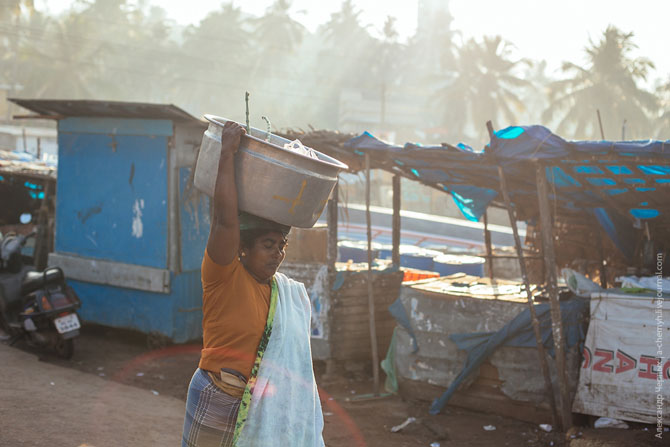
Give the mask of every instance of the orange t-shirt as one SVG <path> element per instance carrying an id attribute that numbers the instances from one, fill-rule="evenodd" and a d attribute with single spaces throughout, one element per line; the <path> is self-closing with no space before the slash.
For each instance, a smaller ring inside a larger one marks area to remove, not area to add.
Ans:
<path id="1" fill-rule="evenodd" d="M 205 249 L 201 270 L 203 290 L 203 347 L 199 364 L 199 368 L 217 373 L 223 368 L 233 369 L 241 373 L 248 379 L 255 359 L 259 343 L 266 324 L 269 309 L 271 288 L 269 284 L 261 284 L 252 277 L 236 257 L 229 265 L 221 266 L 213 261 Z"/>

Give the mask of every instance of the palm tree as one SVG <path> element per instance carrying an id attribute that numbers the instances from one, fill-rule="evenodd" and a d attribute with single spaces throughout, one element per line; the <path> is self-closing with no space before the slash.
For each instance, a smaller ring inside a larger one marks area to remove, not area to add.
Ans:
<path id="1" fill-rule="evenodd" d="M 317 37 L 320 41 L 320 50 L 316 60 L 315 69 L 319 77 L 319 88 L 323 95 L 328 97 L 321 105 L 321 109 L 315 112 L 320 115 L 320 120 L 334 126 L 338 126 L 339 104 L 342 91 L 351 88 L 358 88 L 362 86 L 369 86 L 373 76 L 371 72 L 371 62 L 375 53 L 374 41 L 367 31 L 367 26 L 361 24 L 360 10 L 356 9 L 352 0 L 345 0 L 342 4 L 340 10 L 331 14 L 330 19 L 317 30 Z"/>
<path id="2" fill-rule="evenodd" d="M 618 140 L 624 121 L 628 130 L 626 137 L 648 137 L 651 130 L 649 117 L 657 112 L 658 106 L 656 98 L 653 94 L 639 87 L 638 83 L 646 80 L 649 70 L 654 68 L 653 62 L 645 58 L 633 58 L 630 54 L 636 46 L 632 41 L 633 33 L 625 33 L 610 25 L 604 32 L 600 41 L 595 44 L 592 40 L 585 50 L 587 55 L 587 66 L 580 66 L 571 62 L 564 62 L 561 70 L 570 77 L 554 82 L 550 85 L 550 104 L 543 116 L 547 121 L 559 115 L 557 131 L 571 134 L 576 138 L 601 139 L 597 118 L 598 109 L 601 114 L 605 137 Z"/>
<path id="3" fill-rule="evenodd" d="M 221 106 L 227 102 L 239 104 L 245 89 L 243 79 L 247 79 L 253 67 L 251 51 L 249 26 L 240 9 L 231 3 L 222 4 L 219 10 L 211 12 L 196 26 L 191 26 L 185 31 L 182 47 L 174 61 L 170 90 L 174 96 L 173 100 L 195 113 L 224 113 Z"/>
<path id="4" fill-rule="evenodd" d="M 444 112 L 442 117 L 448 128 L 449 138 L 455 140 L 468 140 L 474 137 L 486 142 L 486 131 L 485 124 L 487 120 L 492 120 L 499 125 L 515 123 L 519 113 L 525 109 L 524 102 L 519 98 L 520 89 L 530 86 L 530 82 L 519 77 L 516 73 L 520 66 L 530 64 L 526 59 L 511 60 L 511 45 L 498 36 L 492 37 L 488 36 L 480 43 L 473 39 L 468 40 L 457 52 L 453 69 L 446 72 L 442 86 L 436 93 L 435 98 Z"/>
<path id="5" fill-rule="evenodd" d="M 328 22 L 322 25 L 321 31 L 330 45 L 344 54 L 350 52 L 352 48 L 344 44 L 361 40 L 369 37 L 365 26 L 361 25 L 360 18 L 361 11 L 356 9 L 352 0 L 345 0 L 342 4 L 340 10 L 332 14 Z"/>
<path id="6" fill-rule="evenodd" d="M 289 12 L 291 6 L 291 2 L 287 0 L 276 0 L 271 6 L 267 8 L 265 15 L 257 19 L 255 23 L 256 27 L 254 35 L 260 48 L 262 48 L 265 55 L 272 54 L 283 57 L 293 52 L 297 46 L 301 44 L 303 38 L 306 31 L 304 26 L 290 17 Z"/>
<path id="7" fill-rule="evenodd" d="M 660 85 L 657 89 L 657 95 L 660 100 L 660 110 L 663 112 L 657 122 L 657 139 L 670 139 L 670 77 L 668 77 L 667 83 Z"/>

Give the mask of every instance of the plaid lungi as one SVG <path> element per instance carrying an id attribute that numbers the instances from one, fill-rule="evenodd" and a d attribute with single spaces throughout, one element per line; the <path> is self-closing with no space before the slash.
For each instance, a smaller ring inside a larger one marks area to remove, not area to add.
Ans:
<path id="1" fill-rule="evenodd" d="M 233 445 L 236 423 L 241 400 L 226 394 L 213 383 L 205 371 L 197 369 L 191 380 L 188 391 L 182 439 L 182 447 L 228 447 Z"/>

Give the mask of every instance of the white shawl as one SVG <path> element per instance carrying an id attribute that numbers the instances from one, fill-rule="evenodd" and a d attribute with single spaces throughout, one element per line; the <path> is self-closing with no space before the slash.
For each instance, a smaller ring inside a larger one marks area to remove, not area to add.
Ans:
<path id="1" fill-rule="evenodd" d="M 277 304 L 270 338 L 261 362 L 249 407 L 248 417 L 236 443 L 236 447 L 287 447 L 324 447 L 322 432 L 324 424 L 321 406 L 313 371 L 310 341 L 310 319 L 311 307 L 309 298 L 303 284 L 295 281 L 278 272 L 275 276 L 278 290 Z"/>

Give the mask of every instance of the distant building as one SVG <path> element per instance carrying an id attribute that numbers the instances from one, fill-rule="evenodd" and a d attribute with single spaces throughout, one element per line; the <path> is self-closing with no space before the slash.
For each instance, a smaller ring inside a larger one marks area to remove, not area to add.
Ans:
<path id="1" fill-rule="evenodd" d="M 8 101 L 7 98 L 10 91 L 15 92 L 21 88 L 0 83 L 0 150 L 15 151 L 28 153 L 44 161 L 55 163 L 57 160 L 58 146 L 56 125 L 52 120 L 20 119 L 14 119 L 15 116 L 28 115 L 28 111 Z"/>
<path id="2" fill-rule="evenodd" d="M 422 127 L 423 101 L 415 95 L 410 95 L 406 88 L 401 90 L 395 87 L 383 94 L 381 86 L 379 90 L 347 89 L 340 94 L 338 123 L 338 130 L 351 133 L 360 133 L 368 131 L 380 139 L 393 143 L 403 143 L 408 140 L 413 140 L 417 131 Z"/>

